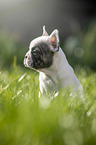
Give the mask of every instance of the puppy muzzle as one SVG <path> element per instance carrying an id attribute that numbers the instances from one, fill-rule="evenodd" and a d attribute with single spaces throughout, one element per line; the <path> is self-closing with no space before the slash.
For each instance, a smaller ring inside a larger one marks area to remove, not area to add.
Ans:
<path id="1" fill-rule="evenodd" d="M 26 54 L 24 60 L 24 64 L 27 68 L 28 67 L 32 68 L 33 66 L 33 61 L 31 57 L 30 58 L 30 54 Z"/>

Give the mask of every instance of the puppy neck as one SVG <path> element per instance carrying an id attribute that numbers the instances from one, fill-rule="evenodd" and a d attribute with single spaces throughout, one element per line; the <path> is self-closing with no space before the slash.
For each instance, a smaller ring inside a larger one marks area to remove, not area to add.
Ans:
<path id="1" fill-rule="evenodd" d="M 59 83 L 57 82 L 63 79 L 64 76 L 65 78 L 64 74 L 67 75 L 66 69 L 67 71 L 69 67 L 69 66 L 68 62 L 64 53 L 60 47 L 59 46 L 59 51 L 55 52 L 53 58 L 53 63 L 51 67 L 42 69 L 40 71 L 42 72 L 48 77 L 56 83 Z"/>

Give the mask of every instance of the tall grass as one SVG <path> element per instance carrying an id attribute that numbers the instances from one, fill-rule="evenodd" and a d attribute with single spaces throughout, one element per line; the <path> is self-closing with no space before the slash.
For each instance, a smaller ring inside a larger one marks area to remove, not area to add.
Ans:
<path id="1" fill-rule="evenodd" d="M 38 73 L 28 69 L 22 69 L 18 66 L 16 66 L 16 59 L 14 59 L 14 63 L 13 67 L 9 70 L 4 70 L 0 71 L 0 145 L 95 145 L 96 143 L 96 73 L 92 72 L 90 69 L 86 68 L 86 69 L 78 67 L 75 68 L 75 71 L 84 87 L 85 97 L 86 101 L 84 102 L 78 97 L 73 99 L 67 91 L 61 90 L 61 91 L 58 97 L 52 100 L 46 96 L 45 98 L 38 98 L 39 90 Z"/>

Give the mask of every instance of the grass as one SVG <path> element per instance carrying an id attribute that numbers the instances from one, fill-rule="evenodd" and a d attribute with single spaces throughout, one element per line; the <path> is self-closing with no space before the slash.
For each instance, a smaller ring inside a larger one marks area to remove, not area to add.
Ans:
<path id="1" fill-rule="evenodd" d="M 96 73 L 88 68 L 84 68 L 76 67 L 75 70 L 76 73 L 84 87 L 85 97 L 86 101 L 84 102 L 78 97 L 73 99 L 68 92 L 61 90 L 60 95 L 56 98 L 52 100 L 46 96 L 45 98 L 39 99 L 38 96 L 39 90 L 38 73 L 28 69 L 23 69 L 16 65 L 16 61 L 15 60 L 12 68 L 8 70 L 1 70 L 0 73 L 0 145 L 95 145 L 96 143 Z"/>

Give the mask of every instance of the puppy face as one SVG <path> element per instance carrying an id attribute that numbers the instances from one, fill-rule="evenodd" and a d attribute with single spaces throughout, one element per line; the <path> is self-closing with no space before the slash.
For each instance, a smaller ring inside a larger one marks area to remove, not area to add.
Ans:
<path id="1" fill-rule="evenodd" d="M 26 66 L 32 68 L 38 69 L 43 68 L 47 68 L 51 66 L 53 61 L 53 53 L 51 52 L 49 47 L 46 43 L 42 42 L 40 43 L 39 43 L 33 47 L 31 51 L 30 51 L 25 55 L 24 64 Z"/>
<path id="2" fill-rule="evenodd" d="M 59 41 L 58 30 L 55 30 L 51 33 L 50 37 L 48 34 L 45 29 L 45 25 L 43 28 L 43 36 L 41 36 L 31 41 L 29 48 L 29 50 L 26 54 L 24 60 L 24 65 L 27 67 L 34 69 L 39 70 L 43 68 L 47 68 L 51 66 L 53 62 L 53 56 L 56 51 L 58 51 L 59 45 Z"/>

